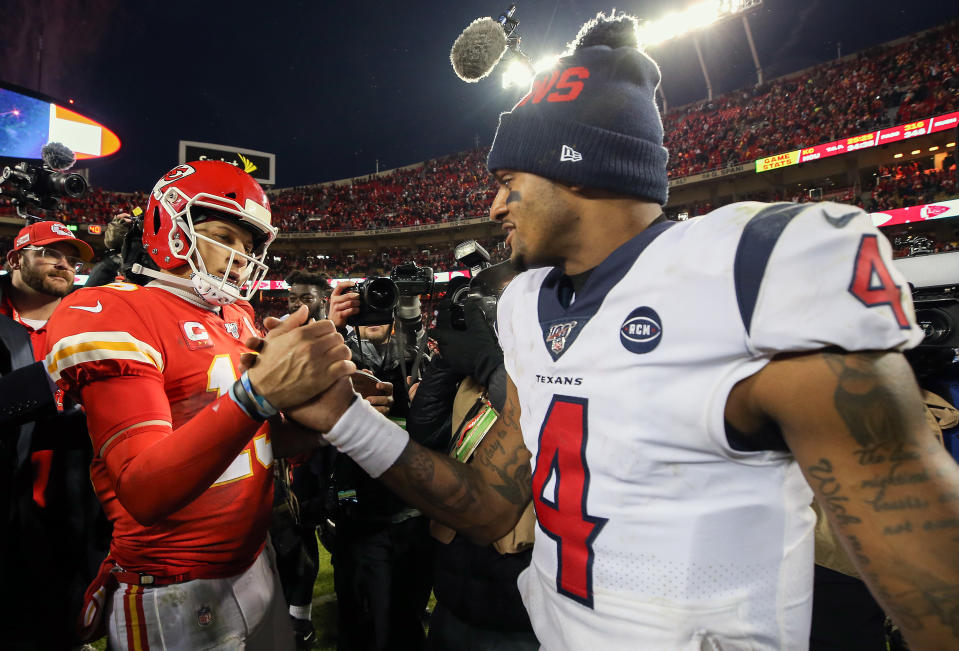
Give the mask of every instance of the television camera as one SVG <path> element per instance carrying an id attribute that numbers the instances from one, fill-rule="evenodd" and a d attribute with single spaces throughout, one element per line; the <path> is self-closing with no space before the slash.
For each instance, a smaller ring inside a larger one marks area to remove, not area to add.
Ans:
<path id="1" fill-rule="evenodd" d="M 41 218 L 31 215 L 28 211 L 33 210 L 52 211 L 60 209 L 62 197 L 78 198 L 85 194 L 88 186 L 84 178 L 78 174 L 66 172 L 75 164 L 75 155 L 70 149 L 60 143 L 52 142 L 43 146 L 41 151 L 42 163 L 22 161 L 12 166 L 5 166 L 0 174 L 0 193 L 10 196 L 19 216 L 29 221 L 37 221 Z"/>
<path id="2" fill-rule="evenodd" d="M 894 264 L 910 283 L 917 322 L 926 335 L 921 343 L 912 351 L 907 351 L 907 356 L 919 377 L 936 372 L 946 365 L 955 363 L 959 358 L 959 271 L 959 251 L 895 259 Z"/>

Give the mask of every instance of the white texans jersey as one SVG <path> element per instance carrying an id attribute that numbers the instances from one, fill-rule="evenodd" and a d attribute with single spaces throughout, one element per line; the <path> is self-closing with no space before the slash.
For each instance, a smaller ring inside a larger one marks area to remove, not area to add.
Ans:
<path id="1" fill-rule="evenodd" d="M 498 328 L 508 373 L 518 390 L 523 438 L 533 457 L 533 496 L 538 522 L 532 563 L 518 581 L 536 633 L 544 649 L 757 650 L 800 650 L 808 647 L 811 607 L 813 552 L 812 494 L 792 456 L 784 449 L 751 450 L 727 438 L 723 409 L 735 383 L 758 372 L 776 353 L 837 346 L 850 351 L 908 348 L 922 340 L 906 283 L 891 264 L 891 247 L 863 211 L 843 204 L 733 203 L 691 222 L 658 222 L 616 250 L 594 270 L 567 309 L 558 299 L 561 269 L 541 268 L 516 276 L 499 301 Z"/>

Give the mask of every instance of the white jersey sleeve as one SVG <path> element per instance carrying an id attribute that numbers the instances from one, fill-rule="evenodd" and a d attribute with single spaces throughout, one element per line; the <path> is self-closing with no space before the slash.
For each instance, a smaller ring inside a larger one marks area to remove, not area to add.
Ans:
<path id="1" fill-rule="evenodd" d="M 737 249 L 734 270 L 737 299 L 750 348 L 758 354 L 811 350 L 834 345 L 850 351 L 903 349 L 913 347 L 923 339 L 923 332 L 916 323 L 909 285 L 892 264 L 891 246 L 863 211 L 853 206 L 825 202 L 813 204 L 772 204 L 764 209 L 745 226 Z"/>
<path id="2" fill-rule="evenodd" d="M 506 287 L 499 298 L 497 304 L 496 333 L 501 348 L 504 354 L 504 367 L 509 377 L 515 377 L 512 366 L 513 352 L 515 341 L 512 324 L 512 314 L 518 292 L 518 284 L 515 280 L 521 276 L 517 275 Z"/>

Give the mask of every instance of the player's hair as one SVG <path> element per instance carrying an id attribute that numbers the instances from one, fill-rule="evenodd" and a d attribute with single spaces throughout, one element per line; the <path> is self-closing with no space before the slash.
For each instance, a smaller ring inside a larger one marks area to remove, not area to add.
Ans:
<path id="1" fill-rule="evenodd" d="M 331 279 L 326 273 L 310 272 L 299 270 L 294 270 L 285 278 L 285 282 L 290 285 L 299 284 L 313 285 L 321 288 L 323 292 L 328 292 L 331 288 Z"/>

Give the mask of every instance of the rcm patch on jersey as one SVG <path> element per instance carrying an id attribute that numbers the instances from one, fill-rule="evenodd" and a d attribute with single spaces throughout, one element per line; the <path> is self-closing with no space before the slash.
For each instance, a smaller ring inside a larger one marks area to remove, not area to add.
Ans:
<path id="1" fill-rule="evenodd" d="M 622 344 L 628 351 L 638 354 L 648 353 L 655 349 L 661 341 L 663 329 L 660 317 L 651 307 L 643 306 L 632 311 L 623 322 L 620 329 L 620 339 Z"/>
<path id="2" fill-rule="evenodd" d="M 208 332 L 203 324 L 196 321 L 189 321 L 185 320 L 179 322 L 180 327 L 185 339 L 187 346 L 190 350 L 196 350 L 202 348 L 212 347 L 213 343 Z"/>

